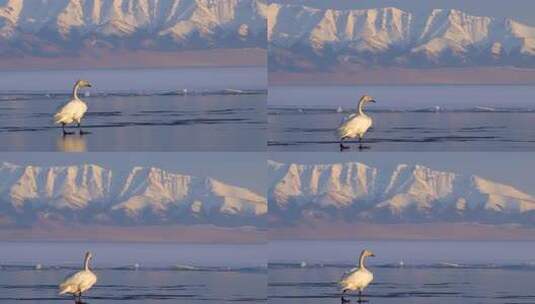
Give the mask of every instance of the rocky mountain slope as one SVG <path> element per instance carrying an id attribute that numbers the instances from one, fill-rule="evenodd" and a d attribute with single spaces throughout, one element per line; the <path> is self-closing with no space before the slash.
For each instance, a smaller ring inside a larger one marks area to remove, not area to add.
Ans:
<path id="1" fill-rule="evenodd" d="M 303 6 L 272 3 L 268 8 L 268 35 L 273 51 L 270 55 L 271 64 L 277 68 L 290 64 L 298 65 L 300 61 L 308 60 L 314 64 L 328 67 L 335 64 L 348 63 L 367 65 L 386 65 L 418 67 L 441 66 L 474 66 L 514 65 L 518 66 L 535 65 L 535 28 L 511 19 L 501 19 L 484 16 L 475 16 L 459 10 L 435 9 L 425 15 L 415 14 L 392 7 L 372 9 L 339 10 L 333 9 L 322 9 Z"/>
<path id="2" fill-rule="evenodd" d="M 393 168 L 373 168 L 361 163 L 344 163 L 321 165 L 284 164 L 275 162 L 269 162 L 270 182 L 268 193 L 270 215 L 275 222 L 295 223 L 308 220 L 336 219 L 354 222 L 399 223 L 441 222 L 471 222 L 496 224 L 505 223 L 532 225 L 535 218 L 535 197 L 522 192 L 511 186 L 497 183 L 475 175 L 470 176 L 434 170 L 423 166 L 399 165 Z"/>
<path id="3" fill-rule="evenodd" d="M 0 224 L 32 225 L 41 221 L 67 223 L 125 225 L 154 224 L 177 224 L 206 223 L 224 226 L 256 225 L 261 223 L 262 218 L 267 212 L 266 198 L 246 189 L 226 184 L 212 178 L 204 178 L 168 172 L 158 168 L 135 167 L 130 170 L 113 170 L 90 164 L 76 166 L 54 167 L 19 166 L 4 162 L 0 167 Z"/>
<path id="4" fill-rule="evenodd" d="M 0 55 L 13 55 L 28 54 L 37 56 L 95 52 L 99 50 L 166 50 L 208 48 L 264 47 L 266 43 L 266 4 L 260 0 L 38 0 L 0 0 Z"/>

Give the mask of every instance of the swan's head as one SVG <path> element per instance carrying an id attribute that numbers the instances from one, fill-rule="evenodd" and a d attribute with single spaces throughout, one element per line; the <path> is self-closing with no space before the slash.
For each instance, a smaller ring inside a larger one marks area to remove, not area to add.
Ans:
<path id="1" fill-rule="evenodd" d="M 375 254 L 371 251 L 367 249 L 364 249 L 361 254 L 362 257 L 375 257 Z"/>
<path id="2" fill-rule="evenodd" d="M 76 86 L 80 87 L 81 88 L 85 88 L 92 87 L 91 83 L 89 81 L 85 80 L 78 80 L 75 85 Z"/>
<path id="3" fill-rule="evenodd" d="M 370 103 L 368 102 L 374 103 L 376 102 L 373 97 L 372 97 L 368 95 L 363 95 L 360 100 L 360 102 L 365 103 Z"/>

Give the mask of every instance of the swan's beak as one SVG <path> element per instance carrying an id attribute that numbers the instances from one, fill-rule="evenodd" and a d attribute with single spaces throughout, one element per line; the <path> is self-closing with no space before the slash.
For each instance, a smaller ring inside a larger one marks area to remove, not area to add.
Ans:
<path id="1" fill-rule="evenodd" d="M 88 87 L 92 87 L 92 84 L 88 83 L 87 86 Z"/>
<path id="2" fill-rule="evenodd" d="M 371 252 L 370 257 L 375 257 L 375 255 L 376 254 L 372 253 Z"/>
<path id="3" fill-rule="evenodd" d="M 372 99 L 373 100 L 371 100 L 368 102 L 376 103 L 376 101 Z"/>

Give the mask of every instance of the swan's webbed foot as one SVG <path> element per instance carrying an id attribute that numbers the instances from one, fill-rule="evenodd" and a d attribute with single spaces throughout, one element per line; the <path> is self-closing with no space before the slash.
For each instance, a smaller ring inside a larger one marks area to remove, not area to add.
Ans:
<path id="1" fill-rule="evenodd" d="M 340 143 L 340 152 L 342 152 L 348 149 L 350 149 L 350 147 L 348 146 L 346 146 L 342 143 Z"/>
<path id="2" fill-rule="evenodd" d="M 363 145 L 361 144 L 360 143 L 358 148 L 360 151 L 365 150 L 371 149 L 371 147 L 369 146 Z"/>
<path id="3" fill-rule="evenodd" d="M 62 130 L 63 136 L 75 134 L 75 132 L 71 131 L 67 131 L 65 128 L 65 124 L 62 124 Z"/>
<path id="4" fill-rule="evenodd" d="M 344 152 L 342 151 L 346 150 L 351 148 L 349 146 L 345 146 L 344 144 L 344 140 L 345 140 L 348 138 L 346 137 L 342 138 L 341 137 L 340 144 L 340 152 Z"/>
<path id="5" fill-rule="evenodd" d="M 79 130 L 79 135 L 83 135 L 90 134 L 92 133 L 88 131 L 84 131 L 82 128 L 80 123 L 78 123 L 77 126 Z"/>

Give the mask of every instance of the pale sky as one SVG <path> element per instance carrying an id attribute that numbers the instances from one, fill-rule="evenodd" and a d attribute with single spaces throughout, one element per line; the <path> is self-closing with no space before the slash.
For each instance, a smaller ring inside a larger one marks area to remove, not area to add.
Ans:
<path id="1" fill-rule="evenodd" d="M 510 18 L 530 24 L 535 26 L 535 1 L 531 0 L 511 0 L 507 1 L 503 0 L 334 0 L 330 1 L 320 0 L 271 0 L 269 2 L 306 4 L 312 6 L 327 8 L 371 8 L 391 6 L 416 13 L 420 13 L 425 12 L 434 8 L 453 8 L 462 10 L 477 15 L 491 16 L 503 18 Z"/>

